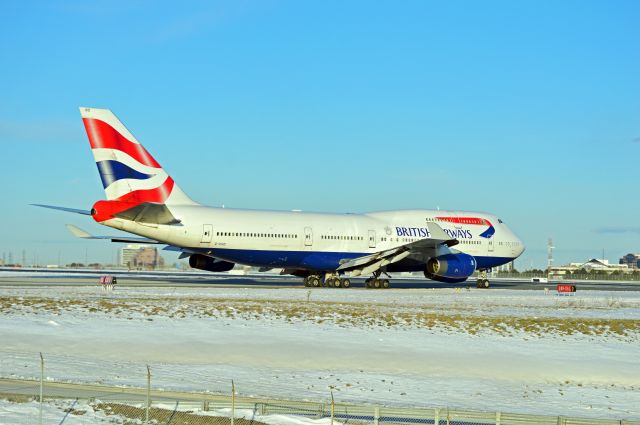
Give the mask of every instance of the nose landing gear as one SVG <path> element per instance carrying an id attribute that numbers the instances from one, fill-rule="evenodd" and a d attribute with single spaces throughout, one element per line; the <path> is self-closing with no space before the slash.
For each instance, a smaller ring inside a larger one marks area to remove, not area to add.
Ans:
<path id="1" fill-rule="evenodd" d="M 490 283 L 487 277 L 487 271 L 485 270 L 481 270 L 479 274 L 479 276 L 477 280 L 477 288 L 486 289 L 490 287 Z"/>

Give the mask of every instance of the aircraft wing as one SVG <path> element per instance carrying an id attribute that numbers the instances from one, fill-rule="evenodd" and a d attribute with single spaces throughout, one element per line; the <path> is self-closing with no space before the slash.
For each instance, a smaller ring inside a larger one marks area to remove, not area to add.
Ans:
<path id="1" fill-rule="evenodd" d="M 134 243 L 155 244 L 162 244 L 164 243 L 156 240 L 140 237 L 130 237 L 108 236 L 96 236 L 92 235 L 76 226 L 67 223 L 66 227 L 75 237 L 83 239 L 91 239 L 110 240 L 113 242 Z"/>
<path id="2" fill-rule="evenodd" d="M 351 271 L 353 276 L 365 275 L 376 271 L 385 266 L 398 262 L 411 255 L 430 253 L 442 246 L 450 247 L 460 243 L 455 239 L 450 238 L 438 224 L 429 222 L 425 224 L 430 234 L 430 238 L 420 240 L 386 250 L 348 260 L 343 261 L 337 270 L 347 271 Z"/>
<path id="3" fill-rule="evenodd" d="M 178 258 L 179 259 L 187 258 L 193 254 L 200 253 L 198 250 L 186 248 L 181 247 L 172 245 L 167 245 L 167 246 L 163 248 L 163 250 L 177 252 L 181 253 L 180 254 Z"/>
<path id="4" fill-rule="evenodd" d="M 157 244 L 163 244 L 165 243 L 152 239 L 140 237 L 130 237 L 108 236 L 94 236 L 76 226 L 67 223 L 66 228 L 75 236 L 82 239 L 88 239 L 111 240 L 112 242 L 127 243 Z M 180 252 L 179 259 L 187 258 L 197 251 L 171 245 L 167 245 L 162 249 L 169 251 Z"/>

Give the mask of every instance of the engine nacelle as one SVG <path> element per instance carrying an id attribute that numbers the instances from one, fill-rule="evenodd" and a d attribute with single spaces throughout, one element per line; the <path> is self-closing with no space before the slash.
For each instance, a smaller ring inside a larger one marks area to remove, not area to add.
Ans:
<path id="1" fill-rule="evenodd" d="M 476 269 L 476 261 L 474 257 L 470 255 L 462 253 L 456 254 L 445 254 L 428 260 L 425 269 L 424 273 L 427 278 L 438 281 L 450 283 L 458 283 L 467 280 L 473 273 Z"/>
<path id="2" fill-rule="evenodd" d="M 235 263 L 219 260 L 204 255 L 198 254 L 194 254 L 189 257 L 189 263 L 190 267 L 202 270 L 213 272 L 222 272 L 231 270 L 235 265 Z"/>

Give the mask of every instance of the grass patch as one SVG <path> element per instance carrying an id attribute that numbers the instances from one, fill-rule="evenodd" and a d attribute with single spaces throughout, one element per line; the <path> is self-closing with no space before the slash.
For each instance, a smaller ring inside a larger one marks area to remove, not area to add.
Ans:
<path id="1" fill-rule="evenodd" d="M 216 416 L 205 416 L 199 415 L 191 411 L 173 411 L 173 410 L 151 407 L 149 411 L 149 419 L 151 423 L 165 424 L 169 423 L 177 425 L 231 425 L 231 418 Z M 100 403 L 93 406 L 95 410 L 101 411 L 110 416 L 117 415 L 126 418 L 123 425 L 138 425 L 145 422 L 145 409 L 123 404 L 111 403 Z M 234 424 L 243 425 L 267 425 L 262 422 L 240 418 L 234 418 Z"/>
<path id="2" fill-rule="evenodd" d="M 0 399 L 6 400 L 12 403 L 27 403 L 32 401 L 36 399 L 34 396 L 28 395 L 16 394 L 4 393 L 0 393 Z"/>
<path id="3" fill-rule="evenodd" d="M 520 315 L 491 315 L 491 308 L 484 312 L 465 312 L 457 308 L 435 309 L 431 306 L 349 302 L 317 301 L 301 302 L 297 300 L 251 299 L 245 298 L 141 297 L 102 299 L 59 299 L 40 297 L 17 297 L 5 296 L 0 298 L 0 313 L 22 312 L 63 314 L 67 312 L 84 312 L 88 314 L 102 314 L 123 319 L 172 318 L 178 320 L 187 317 L 193 317 L 210 320 L 261 320 L 265 319 L 280 320 L 286 323 L 297 323 L 302 322 L 372 328 L 406 328 L 463 332 L 473 335 L 480 335 L 487 332 L 510 336 L 521 332 L 537 336 L 552 334 L 563 336 L 573 335 L 606 336 L 637 339 L 640 334 L 640 319 L 566 317 L 528 317 Z"/>

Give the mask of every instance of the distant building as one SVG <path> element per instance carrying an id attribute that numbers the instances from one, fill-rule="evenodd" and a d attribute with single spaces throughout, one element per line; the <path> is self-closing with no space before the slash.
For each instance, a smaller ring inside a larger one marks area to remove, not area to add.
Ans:
<path id="1" fill-rule="evenodd" d="M 629 272 L 630 268 L 625 264 L 610 264 L 607 259 L 596 259 L 594 258 L 582 263 L 580 262 L 574 262 L 561 266 L 555 266 L 551 268 L 550 273 L 557 275 L 562 275 L 567 273 L 565 272 L 574 272 L 578 270 L 584 270 L 588 272 L 595 270 L 599 271 L 614 272 L 614 271 Z"/>
<path id="2" fill-rule="evenodd" d="M 507 263 L 493 268 L 495 270 L 493 271 L 504 272 L 513 272 L 514 270 L 514 262 L 512 261 Z"/>
<path id="3" fill-rule="evenodd" d="M 640 254 L 635 254 L 629 253 L 624 256 L 619 260 L 619 264 L 621 265 L 626 264 L 629 269 L 636 270 L 640 269 Z"/>
<path id="4" fill-rule="evenodd" d="M 136 244 L 132 245 L 128 245 L 120 250 L 120 265 L 132 269 L 154 269 L 164 267 L 164 259 L 159 253 L 157 248 L 146 245 L 141 245 Z"/>

